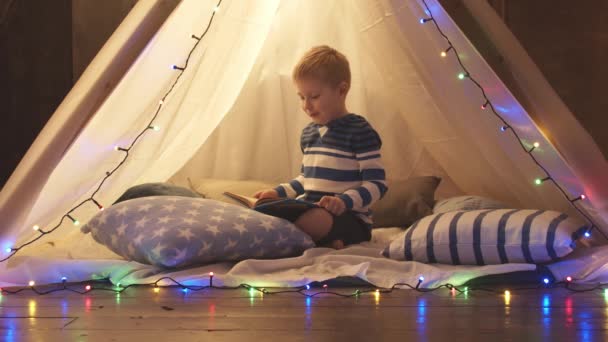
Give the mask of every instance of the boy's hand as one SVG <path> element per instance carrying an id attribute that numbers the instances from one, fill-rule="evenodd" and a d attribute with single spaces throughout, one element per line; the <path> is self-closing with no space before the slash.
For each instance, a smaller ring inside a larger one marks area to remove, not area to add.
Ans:
<path id="1" fill-rule="evenodd" d="M 345 210 L 346 206 L 343 200 L 338 197 L 332 196 L 323 196 L 316 204 L 324 208 L 334 215 L 338 216 L 342 214 Z"/>
<path id="2" fill-rule="evenodd" d="M 259 199 L 270 198 L 279 198 L 279 195 L 277 191 L 273 189 L 270 189 L 266 190 L 262 190 L 257 192 L 252 196 Z"/>

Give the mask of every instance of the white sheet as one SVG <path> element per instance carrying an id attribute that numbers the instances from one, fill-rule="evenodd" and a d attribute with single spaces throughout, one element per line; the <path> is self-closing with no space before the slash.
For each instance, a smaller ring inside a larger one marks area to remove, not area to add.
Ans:
<path id="1" fill-rule="evenodd" d="M 68 240 L 80 240 L 79 244 L 69 241 L 43 244 L 47 258 L 23 255 L 11 259 L 4 279 L 14 279 L 12 283 L 0 282 L 0 286 L 26 285 L 31 279 L 40 284 L 58 282 L 64 275 L 71 281 L 84 281 L 90 279 L 109 278 L 111 282 L 127 285 L 152 283 L 162 277 L 171 277 L 182 283 L 190 285 L 208 285 L 208 272 L 214 271 L 214 285 L 234 286 L 244 283 L 256 286 L 275 287 L 290 287 L 301 286 L 314 281 L 323 281 L 341 276 L 357 277 L 380 287 L 389 287 L 396 283 L 404 282 L 415 285 L 420 276 L 425 276 L 422 286 L 429 287 L 447 283 L 457 285 L 479 276 L 519 271 L 534 270 L 536 266 L 527 264 L 514 264 L 479 266 L 428 265 L 416 262 L 396 261 L 384 258 L 380 254 L 384 246 L 399 232 L 400 228 L 374 229 L 372 242 L 337 250 L 318 248 L 308 250 L 302 256 L 276 260 L 247 260 L 237 263 L 221 263 L 176 271 L 164 270 L 151 266 L 123 260 L 103 246 L 96 243 L 90 236 L 75 232 Z M 608 282 L 608 265 L 604 265 L 608 257 L 608 246 L 578 250 L 566 259 L 549 267 L 559 280 L 569 275 L 581 283 Z M 70 254 L 71 259 L 60 262 L 53 260 L 54 250 L 62 248 L 64 243 L 72 246 L 77 245 Z M 87 255 L 96 255 L 95 260 L 87 259 Z M 169 285 L 168 281 L 159 284 Z"/>

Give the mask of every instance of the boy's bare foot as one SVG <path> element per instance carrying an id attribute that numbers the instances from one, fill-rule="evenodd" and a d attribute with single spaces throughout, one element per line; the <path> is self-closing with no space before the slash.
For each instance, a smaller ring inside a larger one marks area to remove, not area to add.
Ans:
<path id="1" fill-rule="evenodd" d="M 334 249 L 339 250 L 344 248 L 345 247 L 343 241 L 341 240 L 335 240 L 330 243 L 324 246 L 325 247 L 333 248 Z"/>

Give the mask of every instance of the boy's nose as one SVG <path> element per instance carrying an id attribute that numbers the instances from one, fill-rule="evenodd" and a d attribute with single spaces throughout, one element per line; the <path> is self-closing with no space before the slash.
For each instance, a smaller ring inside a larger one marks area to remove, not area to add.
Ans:
<path id="1" fill-rule="evenodd" d="M 312 109 L 312 106 L 310 102 L 309 101 L 305 101 L 303 104 L 303 109 L 308 112 L 309 111 Z"/>

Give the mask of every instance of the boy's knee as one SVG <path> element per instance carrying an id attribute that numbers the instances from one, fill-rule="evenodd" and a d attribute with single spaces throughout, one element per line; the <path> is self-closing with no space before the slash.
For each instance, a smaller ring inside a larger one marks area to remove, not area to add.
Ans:
<path id="1" fill-rule="evenodd" d="M 315 208 L 307 211 L 298 218 L 295 222 L 296 226 L 303 230 L 310 235 L 315 241 L 323 237 L 329 233 L 333 224 L 333 216 L 327 210 L 319 208 Z"/>

